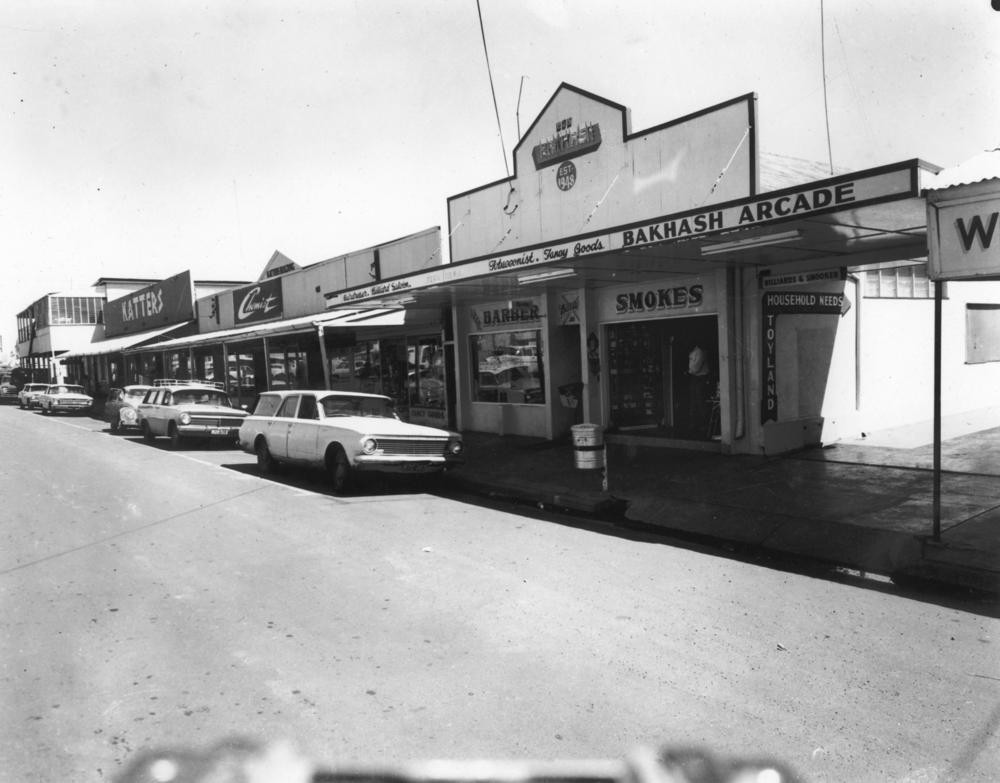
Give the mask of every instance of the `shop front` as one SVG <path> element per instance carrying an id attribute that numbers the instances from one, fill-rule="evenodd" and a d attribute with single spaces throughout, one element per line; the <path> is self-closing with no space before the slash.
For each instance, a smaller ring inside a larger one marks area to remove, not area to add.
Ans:
<path id="1" fill-rule="evenodd" d="M 704 278 L 680 276 L 624 288 L 601 289 L 597 293 L 597 316 L 600 333 L 598 348 L 601 366 L 605 407 L 602 418 L 609 434 L 628 434 L 705 442 L 721 440 L 720 336 L 717 309 L 719 298 L 713 274 Z"/>
<path id="2" fill-rule="evenodd" d="M 625 107 L 565 84 L 558 89 L 514 149 L 514 174 L 448 199 L 451 263 L 442 267 L 325 293 L 329 308 L 397 302 L 406 308 L 450 304 L 454 315 L 458 428 L 556 439 L 567 436 L 574 422 L 594 423 L 618 441 L 742 453 L 780 453 L 823 441 L 825 433 L 843 432 L 880 401 L 867 353 L 891 330 L 891 323 L 861 318 L 888 309 L 865 303 L 872 273 L 916 284 L 928 249 L 921 184 L 935 168 L 913 159 L 859 172 L 831 174 L 821 166 L 760 153 L 757 146 L 756 96 L 746 95 L 643 131 L 632 132 Z"/>

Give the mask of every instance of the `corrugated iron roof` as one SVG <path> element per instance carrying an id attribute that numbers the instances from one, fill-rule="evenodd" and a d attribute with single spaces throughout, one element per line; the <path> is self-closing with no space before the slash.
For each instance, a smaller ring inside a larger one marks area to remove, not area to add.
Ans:
<path id="1" fill-rule="evenodd" d="M 944 169 L 934 176 L 929 178 L 926 189 L 933 190 L 972 184 L 992 179 L 1000 179 L 1000 148 L 995 148 L 981 153 L 958 165 Z"/>
<path id="2" fill-rule="evenodd" d="M 779 154 L 761 152 L 759 156 L 759 166 L 760 192 L 765 193 L 801 185 L 806 183 L 825 179 L 842 174 L 850 174 L 850 169 L 834 167 L 832 174 L 828 164 Z"/>

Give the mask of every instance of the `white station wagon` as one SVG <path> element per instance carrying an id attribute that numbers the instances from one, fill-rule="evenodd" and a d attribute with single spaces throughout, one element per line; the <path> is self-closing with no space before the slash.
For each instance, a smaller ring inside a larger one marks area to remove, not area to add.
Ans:
<path id="1" fill-rule="evenodd" d="M 255 409 L 240 427 L 239 440 L 242 449 L 257 456 L 258 466 L 262 473 L 272 472 L 279 462 L 326 469 L 334 494 L 344 493 L 349 487 L 352 474 L 356 472 L 409 473 L 439 473 L 462 461 L 463 443 L 460 435 L 436 428 L 403 422 L 397 417 L 391 398 L 381 395 L 328 391 L 288 390 L 261 394 Z"/>

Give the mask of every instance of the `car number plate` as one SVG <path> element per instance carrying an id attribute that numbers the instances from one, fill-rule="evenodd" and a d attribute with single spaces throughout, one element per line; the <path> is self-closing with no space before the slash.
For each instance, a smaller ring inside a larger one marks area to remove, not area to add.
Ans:
<path id="1" fill-rule="evenodd" d="M 230 430 L 223 428 L 213 428 L 210 432 L 211 435 L 227 435 Z"/>

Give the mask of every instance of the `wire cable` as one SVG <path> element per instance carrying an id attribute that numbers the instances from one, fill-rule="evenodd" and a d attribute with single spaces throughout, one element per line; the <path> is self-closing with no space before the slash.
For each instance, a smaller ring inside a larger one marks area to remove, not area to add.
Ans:
<path id="1" fill-rule="evenodd" d="M 832 156 L 832 146 L 831 142 L 827 92 L 826 67 L 825 44 L 825 35 L 824 4 L 823 0 L 820 0 L 821 32 L 821 56 L 822 72 L 824 107 L 830 174 L 833 175 L 834 171 Z"/>
<path id="2" fill-rule="evenodd" d="M 480 0 L 476 0 L 476 4 L 485 56 L 493 101 L 504 162 L 506 172 L 508 177 L 510 176 L 510 171 L 506 153 L 498 107 L 486 40 L 480 4 Z"/>

